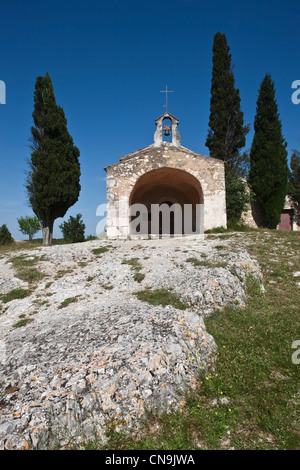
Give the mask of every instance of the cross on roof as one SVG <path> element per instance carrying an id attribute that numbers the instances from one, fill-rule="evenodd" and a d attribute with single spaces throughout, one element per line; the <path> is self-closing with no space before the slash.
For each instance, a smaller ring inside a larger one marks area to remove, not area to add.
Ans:
<path id="1" fill-rule="evenodd" d="M 166 90 L 161 91 L 159 92 L 166 93 L 166 105 L 164 105 L 166 108 L 166 113 L 168 110 L 168 93 L 174 92 L 169 90 L 168 89 L 166 85 Z"/>

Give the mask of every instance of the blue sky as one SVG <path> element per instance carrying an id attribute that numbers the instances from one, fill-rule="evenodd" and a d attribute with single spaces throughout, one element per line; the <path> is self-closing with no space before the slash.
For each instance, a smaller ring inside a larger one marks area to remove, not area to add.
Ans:
<path id="1" fill-rule="evenodd" d="M 202 154 L 210 155 L 205 143 L 208 129 L 213 37 L 217 31 L 225 33 L 235 67 L 234 72 L 246 123 L 251 125 L 245 149 L 250 148 L 253 137 L 253 127 L 258 89 L 266 73 L 270 73 L 275 84 L 276 94 L 283 131 L 290 157 L 293 148 L 300 150 L 300 106 L 292 103 L 292 82 L 300 79 L 300 38 L 299 31 L 300 11 L 299 2 L 287 0 L 216 1 L 188 0 L 88 0 L 84 2 L 76 0 L 0 0 L 0 79 L 6 83 L 6 104 L 0 106 L 0 225 L 6 223 L 15 239 L 25 238 L 18 230 L 17 217 L 33 214 L 28 205 L 24 185 L 27 166 L 26 161 L 30 156 L 29 142 L 32 119 L 34 86 L 37 76 L 50 73 L 57 102 L 64 109 L 68 123 L 68 129 L 81 153 L 82 188 L 78 202 L 68 211 L 64 219 L 56 219 L 53 236 L 61 237 L 59 225 L 71 215 L 82 214 L 86 227 L 86 235 L 95 235 L 96 226 L 100 219 L 96 214 L 97 207 L 106 202 L 105 167 L 118 161 L 119 157 L 152 144 L 155 130 L 155 119 L 164 112 L 165 95 L 159 92 L 167 87 L 175 92 L 169 95 L 169 111 L 178 118 L 182 145 Z"/>

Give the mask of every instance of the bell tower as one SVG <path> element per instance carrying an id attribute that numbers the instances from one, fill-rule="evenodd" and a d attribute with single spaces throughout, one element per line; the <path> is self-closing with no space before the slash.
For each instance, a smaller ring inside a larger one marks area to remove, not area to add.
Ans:
<path id="1" fill-rule="evenodd" d="M 155 122 L 157 127 L 156 131 L 154 135 L 154 146 L 159 147 L 163 142 L 163 137 L 171 135 L 171 145 L 178 147 L 180 146 L 180 135 L 177 129 L 178 123 L 180 121 L 168 112 L 166 112 L 158 118 L 157 118 Z M 168 125 L 163 125 L 165 120 L 171 121 L 171 127 Z"/>

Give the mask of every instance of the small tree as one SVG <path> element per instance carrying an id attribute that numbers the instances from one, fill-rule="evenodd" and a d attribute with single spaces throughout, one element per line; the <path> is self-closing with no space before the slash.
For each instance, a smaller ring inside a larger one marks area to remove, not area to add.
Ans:
<path id="1" fill-rule="evenodd" d="M 3 224 L 0 228 L 0 245 L 5 245 L 10 244 L 14 242 L 14 240 L 11 234 L 6 225 L 7 224 Z"/>
<path id="2" fill-rule="evenodd" d="M 30 241 L 33 237 L 39 230 L 40 232 L 41 228 L 38 218 L 35 216 L 29 217 L 31 216 L 27 216 L 25 217 L 21 217 L 17 220 L 20 228 L 19 229 L 23 234 L 28 236 Z"/>
<path id="3" fill-rule="evenodd" d="M 282 125 L 279 116 L 275 93 L 274 83 L 270 75 L 267 74 L 264 78 L 259 89 L 254 126 L 255 131 L 251 148 L 250 157 L 249 183 L 254 194 L 256 201 L 262 210 L 264 219 L 264 226 L 271 229 L 275 229 L 280 221 L 280 216 L 283 209 L 287 192 L 288 176 L 288 172 L 286 144 L 282 135 Z"/>
<path id="4" fill-rule="evenodd" d="M 298 206 L 300 209 L 300 152 L 296 150 L 294 150 L 290 161 L 290 167 L 291 169 L 289 173 L 288 193 L 292 199 Z"/>
<path id="5" fill-rule="evenodd" d="M 67 221 L 58 226 L 62 230 L 64 240 L 70 243 L 74 243 L 83 242 L 85 239 L 85 225 L 81 219 L 82 215 L 77 213 L 76 217 L 74 217 L 70 216 L 68 221 Z"/>

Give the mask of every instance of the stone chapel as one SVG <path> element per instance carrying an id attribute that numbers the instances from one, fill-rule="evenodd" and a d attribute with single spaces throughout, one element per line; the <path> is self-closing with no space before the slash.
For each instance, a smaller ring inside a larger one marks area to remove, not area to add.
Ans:
<path id="1" fill-rule="evenodd" d="M 205 230 L 217 227 L 227 227 L 226 212 L 224 162 L 198 153 L 181 146 L 178 128 L 179 121 L 170 112 L 166 112 L 156 120 L 156 130 L 154 136 L 154 143 L 146 147 L 124 156 L 120 157 L 118 162 L 106 167 L 107 199 L 107 216 L 106 221 L 107 239 L 128 238 L 132 236 L 131 222 L 134 218 L 130 209 L 136 204 L 143 204 L 148 210 L 146 225 L 147 230 L 140 230 L 140 237 L 154 238 L 163 235 L 160 226 L 155 232 L 151 223 L 151 207 L 167 205 L 171 209 L 175 203 L 181 207 L 183 212 L 185 207 L 191 207 L 193 219 L 193 231 L 186 233 L 183 224 L 179 234 L 175 231 L 173 235 L 200 237 Z M 197 207 L 201 207 L 202 224 L 195 223 L 195 217 Z M 171 225 L 174 224 L 174 214 L 170 209 Z M 135 231 L 134 237 L 138 236 Z"/>

